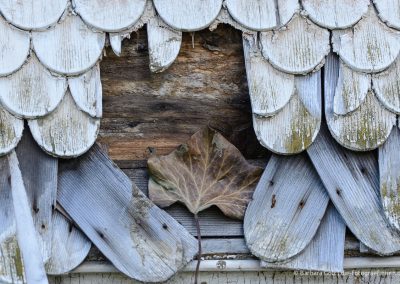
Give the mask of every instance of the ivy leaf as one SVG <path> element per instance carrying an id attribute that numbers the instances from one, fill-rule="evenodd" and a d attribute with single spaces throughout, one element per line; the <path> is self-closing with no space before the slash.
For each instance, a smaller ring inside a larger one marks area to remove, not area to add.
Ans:
<path id="1" fill-rule="evenodd" d="M 262 168 L 254 166 L 248 163 L 237 148 L 231 144 L 219 133 L 209 128 L 205 128 L 192 136 L 187 143 L 182 145 L 176 150 L 166 156 L 154 156 L 147 160 L 151 177 L 149 183 L 149 195 L 151 200 L 161 207 L 166 207 L 178 201 L 182 202 L 195 215 L 199 212 L 213 205 L 217 206 L 226 215 L 232 218 L 243 219 L 244 213 L 249 202 L 262 172 Z"/>

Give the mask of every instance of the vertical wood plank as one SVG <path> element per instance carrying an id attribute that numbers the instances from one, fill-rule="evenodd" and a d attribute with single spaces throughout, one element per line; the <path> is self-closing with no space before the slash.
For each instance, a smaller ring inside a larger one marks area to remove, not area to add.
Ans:
<path id="1" fill-rule="evenodd" d="M 370 248 L 382 255 L 390 255 L 400 250 L 400 236 L 398 232 L 391 228 L 383 212 L 379 195 L 379 178 L 378 165 L 374 152 L 358 153 L 347 150 L 336 143 L 329 134 L 327 129 L 324 126 L 320 131 L 320 133 L 316 140 L 307 151 L 313 163 L 329 194 L 330 198 L 352 232 L 358 239 Z"/>
<path id="2" fill-rule="evenodd" d="M 272 263 L 264 262 L 261 264 L 265 267 L 273 269 L 303 270 L 310 271 L 339 272 L 343 272 L 343 265 L 344 257 L 346 225 L 337 211 L 331 203 L 327 209 L 320 226 L 316 234 L 313 239 L 301 253 L 288 261 L 283 263 Z"/>
<path id="3" fill-rule="evenodd" d="M 20 248 L 24 266 L 26 279 L 27 283 L 38 284 L 44 284 L 48 283 L 43 260 L 41 253 L 33 220 L 32 212 L 31 208 L 22 177 L 17 156 L 14 150 L 8 157 L 9 164 L 10 168 L 11 182 L 12 201 L 14 208 L 14 212 L 16 224 L 17 237 L 18 245 Z"/>
<path id="4" fill-rule="evenodd" d="M 252 253 L 263 260 L 270 262 L 285 261 L 303 251 L 315 235 L 328 205 L 329 198 L 322 183 L 308 159 L 305 155 L 300 155 L 288 157 L 277 156 L 273 155 L 269 161 L 256 189 L 252 200 L 247 209 L 244 221 L 244 232 L 247 245 Z"/>
<path id="5" fill-rule="evenodd" d="M 0 157 L 0 282 L 5 283 L 14 283 L 18 284 L 26 282 L 25 278 L 24 267 L 21 256 L 20 249 L 17 242 L 16 231 L 16 227 L 10 180 L 10 170 L 7 156 Z"/>
<path id="6" fill-rule="evenodd" d="M 399 154 L 400 144 L 400 131 L 397 127 L 393 127 L 391 134 L 385 143 L 379 149 L 379 166 L 380 188 L 381 200 L 385 214 L 391 225 L 400 230 L 400 158 Z"/>

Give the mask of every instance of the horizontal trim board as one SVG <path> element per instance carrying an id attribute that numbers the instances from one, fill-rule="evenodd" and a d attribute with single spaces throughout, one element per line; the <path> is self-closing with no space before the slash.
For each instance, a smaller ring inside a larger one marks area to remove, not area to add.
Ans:
<path id="1" fill-rule="evenodd" d="M 260 266 L 260 261 L 255 259 L 245 259 L 243 260 L 202 260 L 200 267 L 200 271 L 207 272 L 219 272 L 258 271 L 271 271 Z M 363 269 L 368 268 L 372 269 L 377 268 L 400 268 L 400 257 L 346 257 L 344 260 L 344 269 Z M 71 273 L 120 273 L 112 264 L 106 262 L 89 261 L 84 263 L 71 272 Z M 181 271 L 186 272 L 195 272 L 197 261 L 192 261 Z"/>

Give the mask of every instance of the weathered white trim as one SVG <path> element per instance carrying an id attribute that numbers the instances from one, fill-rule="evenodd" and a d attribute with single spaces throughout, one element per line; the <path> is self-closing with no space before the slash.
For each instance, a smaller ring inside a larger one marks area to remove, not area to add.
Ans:
<path id="1" fill-rule="evenodd" d="M 237 272 L 266 271 L 271 270 L 260 266 L 261 262 L 255 259 L 245 259 L 243 260 L 202 260 L 200 267 L 200 271 L 205 272 Z M 344 259 L 344 270 L 348 269 L 383 268 L 400 268 L 400 256 L 393 257 L 348 257 Z M 70 273 L 119 273 L 119 271 L 111 264 L 107 262 L 101 262 L 89 261 L 82 264 Z M 181 271 L 186 272 L 194 272 L 197 261 L 193 260 Z"/>

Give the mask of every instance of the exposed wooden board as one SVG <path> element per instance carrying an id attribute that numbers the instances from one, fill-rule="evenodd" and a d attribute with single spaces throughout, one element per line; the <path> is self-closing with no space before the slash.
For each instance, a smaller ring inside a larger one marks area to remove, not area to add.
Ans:
<path id="1" fill-rule="evenodd" d="M 203 29 L 207 27 L 217 18 L 222 6 L 222 0 L 192 0 L 183 2 L 180 0 L 153 0 L 154 5 L 160 17 L 170 26 L 175 29 L 183 31 L 195 31 Z"/>
<path id="2" fill-rule="evenodd" d="M 48 274 L 60 274 L 68 272 L 80 264 L 88 254 L 91 244 L 85 236 L 71 224 L 61 215 L 53 210 L 56 202 L 57 186 L 58 160 L 46 154 L 39 148 L 28 130 L 26 130 L 16 150 L 23 179 L 32 213 L 42 257 L 44 263 Z"/>
<path id="3" fill-rule="evenodd" d="M 149 50 L 150 66 L 150 70 L 153 72 L 161 72 L 168 68 L 175 60 L 179 53 L 182 39 L 182 32 L 172 29 L 167 25 L 158 17 L 153 17 L 155 18 L 150 19 L 146 26 L 147 26 L 148 45 Z"/>
<path id="4" fill-rule="evenodd" d="M 112 1 L 96 0 L 73 0 L 74 5 L 74 9 L 82 18 L 86 23 L 96 29 L 108 32 L 117 32 L 125 30 L 133 26 L 137 22 L 144 12 L 146 4 L 146 0 L 116 0 Z"/>
<path id="5" fill-rule="evenodd" d="M 0 105 L 0 155 L 3 155 L 9 152 L 16 147 L 18 143 L 21 138 L 24 127 L 24 123 L 22 119 L 17 118 L 11 114 Z"/>
<path id="6" fill-rule="evenodd" d="M 279 269 L 315 271 L 336 272 L 338 273 L 343 272 L 343 266 L 345 243 L 345 238 L 346 226 L 341 217 L 332 204 L 330 204 L 327 209 L 316 234 L 313 239 L 305 249 L 298 255 L 287 262 L 281 263 L 273 263 L 263 262 L 262 265 L 268 268 Z"/>
<path id="7" fill-rule="evenodd" d="M 345 115 L 357 109 L 364 101 L 369 90 L 371 86 L 371 78 L 368 74 L 356 72 L 349 68 L 340 61 L 339 66 L 339 73 L 335 90 L 333 102 L 333 113 L 341 115 Z"/>
<path id="8" fill-rule="evenodd" d="M 80 155 L 87 151 L 92 146 L 96 139 L 99 127 L 100 120 L 92 117 L 78 109 L 69 91 L 67 92 L 59 105 L 52 113 L 45 117 L 34 120 L 29 120 L 29 126 L 33 136 L 36 141 L 42 149 L 52 155 L 60 157 L 75 157 Z"/>
<path id="9" fill-rule="evenodd" d="M 263 260 L 270 262 L 277 262 L 286 261 L 302 252 L 314 237 L 325 213 L 329 200 L 328 196 L 321 181 L 315 171 L 307 156 L 301 155 L 290 157 L 277 156 L 273 155 L 269 161 L 256 189 L 247 209 L 244 221 L 244 231 L 246 242 L 252 254 Z"/>
<path id="10" fill-rule="evenodd" d="M 85 112 L 91 116 L 100 118 L 102 115 L 102 88 L 100 76 L 100 68 L 98 63 L 91 69 L 82 75 L 78 77 L 69 77 L 68 82 L 69 88 L 73 98 L 79 109 Z"/>
<path id="11" fill-rule="evenodd" d="M 122 44 L 123 36 L 117 33 L 110 33 L 109 35 L 109 39 L 111 47 L 114 53 L 118 56 L 120 56 L 122 51 Z"/>
<path id="12" fill-rule="evenodd" d="M 22 1 L 12 0 L 0 0 L 0 6 L 1 14 L 10 22 L 17 27 L 27 30 L 32 30 L 45 29 L 56 24 L 69 4 L 67 0 L 26 0 Z"/>
<path id="13" fill-rule="evenodd" d="M 52 220 L 52 228 L 51 253 L 49 261 L 45 264 L 46 272 L 53 275 L 58 274 L 64 274 L 69 272 L 83 262 L 88 254 L 91 247 L 91 243 L 88 238 L 62 215 L 54 210 Z"/>
<path id="14" fill-rule="evenodd" d="M 13 203 L 12 199 L 10 177 L 10 172 L 8 160 L 8 157 L 0 157 L 0 279 L 1 283 L 25 283 L 24 267 L 22 261 L 20 251 L 16 237 L 16 228 Z"/>
<path id="15" fill-rule="evenodd" d="M 393 228 L 391 228 L 383 212 L 379 194 L 379 177 L 377 160 L 373 152 L 363 153 L 358 153 L 347 150 L 334 142 L 328 132 L 324 127 L 315 141 L 307 151 L 316 169 L 326 188 L 333 203 L 351 231 L 358 239 L 370 248 L 382 255 L 390 255 L 400 250 L 400 234 Z"/>
<path id="16" fill-rule="evenodd" d="M 67 87 L 66 79 L 62 77 L 55 77 L 42 65 L 34 54 L 31 54 L 27 62 L 17 71 L 11 75 L 6 77 L 0 77 L 0 87 L 2 91 L 0 93 L 0 99 L 3 106 L 12 113 L 17 116 L 27 118 L 34 118 L 47 115 L 55 109 L 65 94 Z"/>
<path id="17" fill-rule="evenodd" d="M 24 267 L 24 271 L 27 283 L 38 284 L 44 284 L 48 283 L 43 261 L 39 245 L 32 215 L 32 211 L 29 202 L 23 179 L 21 173 L 17 156 L 13 150 L 8 157 L 8 159 L 10 170 L 11 189 L 16 227 L 17 242 L 21 253 Z"/>
<path id="18" fill-rule="evenodd" d="M 381 20 L 385 22 L 388 26 L 398 29 L 400 29 L 400 2 L 397 0 L 373 0 L 373 1 L 378 12 L 378 14 Z"/>
<path id="19" fill-rule="evenodd" d="M 103 89 L 103 117 L 101 124 L 100 141 L 108 146 L 112 158 L 119 161 L 122 166 L 133 160 L 146 160 L 151 153 L 168 154 L 187 139 L 200 128 L 210 124 L 222 133 L 248 158 L 264 157 L 268 156 L 267 150 L 259 144 L 251 124 L 251 110 L 244 65 L 241 32 L 222 24 L 215 32 L 204 30 L 195 33 L 193 49 L 191 35 L 183 32 L 183 40 L 180 54 L 172 66 L 164 72 L 156 74 L 150 72 L 149 67 L 148 43 L 145 30 L 141 30 L 137 35 L 125 40 L 123 51 L 120 57 L 115 56 L 111 50 L 107 48 L 107 55 L 101 62 L 101 73 Z"/>
<path id="20" fill-rule="evenodd" d="M 337 86 L 339 69 L 339 58 L 332 54 L 327 57 L 327 61 L 325 65 L 325 112 L 328 125 L 333 137 L 342 145 L 352 150 L 363 151 L 374 149 L 383 144 L 389 135 L 392 128 L 396 121 L 396 115 L 385 109 L 379 102 L 372 91 L 368 91 L 366 97 L 359 107 L 354 111 L 343 116 L 334 114 L 333 108 L 335 87 Z"/>
<path id="21" fill-rule="evenodd" d="M 372 85 L 375 93 L 380 102 L 389 110 L 397 114 L 400 114 L 400 78 L 400 64 L 399 60 L 395 60 L 395 63 L 392 65 L 385 71 L 381 73 L 375 74 L 372 77 L 373 83 Z"/>
<path id="22" fill-rule="evenodd" d="M 286 27 L 277 31 L 261 32 L 261 39 L 262 53 L 271 63 L 274 67 L 281 71 L 294 74 L 306 74 L 314 70 L 319 68 L 323 65 L 324 57 L 329 53 L 330 49 L 329 39 L 330 35 L 329 31 L 318 26 L 311 22 L 307 19 L 297 14 L 289 22 Z"/>
<path id="23" fill-rule="evenodd" d="M 69 15 L 53 28 L 40 32 L 32 32 L 32 39 L 33 47 L 41 63 L 54 72 L 67 75 L 75 75 L 83 73 L 93 67 L 99 59 L 102 53 L 105 42 L 105 34 L 100 32 L 96 32 L 89 29 L 78 16 Z"/>
<path id="24" fill-rule="evenodd" d="M 303 7 L 308 14 L 308 17 L 312 20 L 317 24 L 330 29 L 338 29 L 347 28 L 351 27 L 359 21 L 363 15 L 367 13 L 370 2 L 369 0 L 339 0 L 335 1 L 323 0 L 303 0 L 302 3 Z"/>
<path id="25" fill-rule="evenodd" d="M 283 108 L 289 101 L 292 96 L 295 92 L 295 80 L 294 75 L 284 73 L 277 70 L 268 63 L 262 55 L 258 45 L 257 34 L 252 35 L 243 33 L 243 45 L 246 67 L 246 71 L 249 88 L 249 92 L 251 100 L 253 114 L 261 116 L 270 116 L 275 114 Z"/>
<path id="26" fill-rule="evenodd" d="M 347 30 L 333 31 L 333 50 L 340 55 L 341 59 L 352 69 L 356 71 L 366 72 L 368 73 L 381 71 L 385 69 L 394 62 L 398 55 L 400 50 L 399 33 L 388 27 L 380 21 L 371 5 L 366 15 L 353 27 Z"/>
<path id="27" fill-rule="evenodd" d="M 212 255 L 219 254 L 223 254 L 225 255 L 230 254 L 234 255 L 235 254 L 251 254 L 243 238 L 227 238 L 225 239 L 202 239 L 202 255 L 208 254 Z"/>
<path id="28" fill-rule="evenodd" d="M 384 211 L 391 225 L 400 230 L 400 214 L 399 210 L 400 206 L 400 167 L 400 162 L 398 153 L 400 145 L 400 131 L 397 127 L 393 127 L 391 134 L 385 143 L 379 149 L 379 162 L 380 184 L 381 201 L 383 206 Z"/>
<path id="29" fill-rule="evenodd" d="M 275 27 L 285 25 L 291 19 L 295 12 L 300 8 L 297 0 L 260 0 L 253 0 L 249 1 L 243 0 L 226 0 L 226 6 L 231 16 L 235 20 L 241 25 L 248 29 L 256 31 L 263 31 L 270 30 Z"/>
<path id="30" fill-rule="evenodd" d="M 9 24 L 0 16 L 0 48 L 2 51 L 0 54 L 0 76 L 8 75 L 14 72 L 20 68 L 28 57 L 30 49 L 30 37 L 29 33 L 20 30 L 14 27 Z"/>
<path id="31" fill-rule="evenodd" d="M 287 105 L 280 111 L 272 117 L 261 117 L 253 114 L 253 126 L 257 136 L 263 146 L 276 153 L 283 154 L 291 154 L 298 153 L 306 149 L 314 140 L 318 133 L 321 120 L 321 75 L 319 71 L 306 76 L 296 77 L 295 82 L 296 92 L 292 97 Z"/>
<path id="32" fill-rule="evenodd" d="M 58 166 L 57 159 L 51 157 L 42 151 L 37 145 L 33 139 L 28 129 L 26 129 L 21 140 L 17 146 L 16 151 L 19 162 L 19 166 L 23 180 L 33 220 L 35 229 L 37 233 L 37 239 L 44 264 L 49 260 L 51 252 L 51 244 L 53 228 L 52 225 L 52 219 L 53 207 L 56 203 L 57 187 L 57 168 Z"/>
<path id="33" fill-rule="evenodd" d="M 191 260 L 196 253 L 196 240 L 180 225 L 170 216 L 150 202 L 130 180 L 112 162 L 101 150 L 98 146 L 94 146 L 88 154 L 77 160 L 66 161 L 60 165 L 59 188 L 58 200 L 61 205 L 106 257 L 122 272 L 137 280 L 154 282 L 167 280 Z"/>

